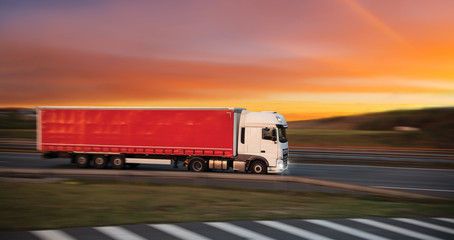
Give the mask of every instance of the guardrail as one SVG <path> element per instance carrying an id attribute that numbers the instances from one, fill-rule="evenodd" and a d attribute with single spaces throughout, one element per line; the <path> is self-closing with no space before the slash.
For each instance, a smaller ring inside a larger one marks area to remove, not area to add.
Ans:
<path id="1" fill-rule="evenodd" d="M 418 167 L 441 168 L 454 169 L 454 151 L 444 149 L 414 150 L 403 148 L 399 149 L 375 148 L 362 148 L 346 147 L 338 148 L 334 147 L 324 148 L 309 146 L 291 146 L 290 151 L 290 161 L 294 162 L 328 164 L 355 164 L 370 165 L 393 166 Z"/>

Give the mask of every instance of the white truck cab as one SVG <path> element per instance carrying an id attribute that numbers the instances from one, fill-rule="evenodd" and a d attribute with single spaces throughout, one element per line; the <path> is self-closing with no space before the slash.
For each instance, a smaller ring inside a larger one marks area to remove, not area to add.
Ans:
<path id="1" fill-rule="evenodd" d="M 280 173 L 286 170 L 288 166 L 288 142 L 286 134 L 286 130 L 288 126 L 284 117 L 280 114 L 268 111 L 262 112 L 253 112 L 244 110 L 241 113 L 238 138 L 238 156 L 233 166 L 234 170 L 243 171 L 246 169 L 254 173 Z"/>

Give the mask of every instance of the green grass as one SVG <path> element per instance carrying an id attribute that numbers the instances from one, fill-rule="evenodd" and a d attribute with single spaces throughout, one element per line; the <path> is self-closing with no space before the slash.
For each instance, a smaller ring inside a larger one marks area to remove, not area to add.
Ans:
<path id="1" fill-rule="evenodd" d="M 314 129 L 290 129 L 289 128 L 288 133 L 294 135 L 298 135 L 319 136 L 333 136 L 354 135 L 371 135 L 390 134 L 399 134 L 399 132 L 393 131 L 378 131 L 356 130 L 336 130 Z"/>
<path id="2" fill-rule="evenodd" d="M 422 200 L 396 199 L 376 196 L 337 194 L 250 190 L 151 184 L 141 183 L 78 181 L 55 183 L 10 183 L 0 182 L 0 230 L 5 231 L 90 226 L 148 223 L 203 221 L 251 220 L 268 219 L 325 218 L 336 218 L 376 216 L 384 217 L 425 216 L 452 216 L 454 212 L 454 200 Z"/>
<path id="3" fill-rule="evenodd" d="M 443 148 L 447 148 L 454 149 L 454 111 L 454 107 L 448 108 L 432 108 L 416 110 L 404 110 L 348 116 L 336 117 L 321 119 L 289 122 L 289 142 L 294 145 L 349 146 L 378 147 Z M 408 126 L 418 128 L 421 131 L 411 132 L 402 132 L 392 131 L 397 126 Z"/>
<path id="4" fill-rule="evenodd" d="M 32 139 L 36 139 L 36 130 L 32 129 L 0 129 L 0 138 L 15 138 Z"/>

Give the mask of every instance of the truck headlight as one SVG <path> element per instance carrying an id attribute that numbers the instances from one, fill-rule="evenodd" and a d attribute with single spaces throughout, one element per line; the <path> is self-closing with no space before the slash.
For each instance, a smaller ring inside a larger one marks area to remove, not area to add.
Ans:
<path id="1" fill-rule="evenodd" d="M 283 160 L 278 160 L 277 166 L 279 170 L 283 170 L 284 168 L 284 164 Z"/>

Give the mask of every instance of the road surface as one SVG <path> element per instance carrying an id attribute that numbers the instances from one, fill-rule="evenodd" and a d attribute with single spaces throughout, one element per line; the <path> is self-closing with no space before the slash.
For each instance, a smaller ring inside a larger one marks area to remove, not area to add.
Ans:
<path id="1" fill-rule="evenodd" d="M 449 197 L 454 198 L 454 187 L 452 184 L 454 181 L 454 170 L 389 167 L 340 165 L 289 163 L 288 175 L 308 177 L 342 182 L 356 184 L 401 190 L 432 195 Z M 39 153 L 16 153 L 0 152 L 0 167 L 21 168 L 56 168 L 61 169 L 76 168 L 76 165 L 70 164 L 69 159 L 41 159 Z M 170 166 L 152 165 L 140 165 L 138 169 L 181 171 L 187 171 L 181 165 L 178 169 L 174 169 Z M 316 191 L 317 187 L 304 189 L 308 191 Z M 288 189 L 293 190 L 290 185 Z M 79 170 L 84 172 L 84 169 Z M 280 188 L 275 186 L 274 188 Z"/>

